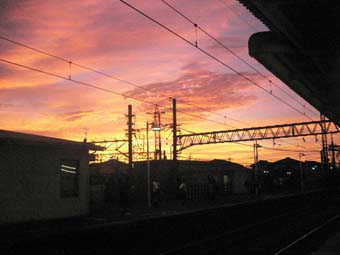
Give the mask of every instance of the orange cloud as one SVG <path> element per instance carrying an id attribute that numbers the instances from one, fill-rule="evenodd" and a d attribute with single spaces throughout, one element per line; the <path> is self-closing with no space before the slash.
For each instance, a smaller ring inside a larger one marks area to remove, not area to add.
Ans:
<path id="1" fill-rule="evenodd" d="M 65 61 L 33 51 L 0 39 L 0 58 L 16 62 L 74 79 L 130 96 L 161 105 L 166 113 L 162 118 L 163 123 L 171 123 L 170 96 L 178 99 L 179 121 L 183 130 L 206 131 L 226 128 L 241 125 L 222 116 L 228 116 L 258 125 L 297 121 L 303 118 L 279 103 L 245 80 L 206 56 L 173 35 L 136 13 L 118 1 L 100 1 L 86 0 L 82 1 L 4 0 L 0 2 L 0 36 L 15 40 L 65 59 Z M 85 127 L 88 131 L 89 139 L 120 138 L 125 136 L 127 104 L 132 104 L 136 119 L 136 128 L 144 128 L 146 121 L 153 118 L 145 113 L 152 111 L 155 107 L 138 101 L 86 87 L 64 80 L 27 70 L 0 62 L 0 116 L 2 128 L 79 140 L 83 140 Z M 250 20 L 261 30 L 266 29 L 235 2 L 225 1 L 184 1 L 176 0 L 171 3 L 207 31 L 243 57 L 254 63 L 248 56 L 247 40 L 254 30 L 230 9 L 243 10 L 244 18 Z M 130 0 L 133 4 L 186 38 L 191 42 L 195 42 L 196 36 L 194 27 L 160 1 L 150 1 Z M 224 62 L 264 86 L 269 86 L 259 75 L 253 74 L 251 69 L 233 57 L 201 32 L 197 31 L 197 39 L 199 46 L 212 53 Z M 245 146 L 222 146 L 193 148 L 183 154 L 192 153 L 202 158 L 225 157 L 237 158 L 248 157 L 252 155 Z M 105 73 L 134 83 L 147 89 L 142 90 L 123 82 L 108 78 L 68 63 L 68 61 L 84 65 Z M 169 151 L 171 143 L 164 138 L 165 149 Z M 194 114 L 202 118 L 198 118 L 184 113 Z"/>
<path id="2" fill-rule="evenodd" d="M 72 112 L 69 112 L 56 115 L 62 119 L 62 120 L 69 121 L 74 121 L 79 120 L 87 116 L 92 113 L 94 112 L 92 111 L 76 111 Z"/>

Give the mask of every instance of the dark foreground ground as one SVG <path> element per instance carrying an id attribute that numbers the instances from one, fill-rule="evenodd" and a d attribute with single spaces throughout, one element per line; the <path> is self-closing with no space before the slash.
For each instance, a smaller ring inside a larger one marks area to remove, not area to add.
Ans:
<path id="1" fill-rule="evenodd" d="M 337 203 L 333 194 L 326 191 L 312 191 L 304 193 L 254 196 L 250 195 L 237 195 L 219 198 L 214 201 L 189 202 L 183 205 L 178 201 L 164 201 L 156 208 L 148 208 L 146 204 L 136 204 L 129 206 L 123 214 L 121 208 L 108 207 L 104 208 L 98 208 L 89 216 L 68 219 L 3 226 L 0 230 L 3 237 L 0 242 L 2 254 L 23 254 L 31 251 L 36 253 L 53 254 L 113 254 L 119 249 L 124 249 L 120 254 L 167 254 L 273 254 L 281 248 L 293 241 L 316 226 L 339 212 Z"/>

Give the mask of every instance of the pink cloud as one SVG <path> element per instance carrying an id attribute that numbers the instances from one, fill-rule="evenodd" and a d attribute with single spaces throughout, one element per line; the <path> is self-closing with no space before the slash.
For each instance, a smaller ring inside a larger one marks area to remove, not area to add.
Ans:
<path id="1" fill-rule="evenodd" d="M 0 109 L 10 109 L 16 107 L 16 105 L 15 104 L 7 103 L 0 103 Z"/>
<path id="2" fill-rule="evenodd" d="M 143 87 L 147 90 L 136 89 L 128 91 L 128 95 L 133 96 L 138 96 L 155 103 L 160 102 L 167 102 L 169 97 L 177 98 L 178 103 L 181 108 L 193 113 L 197 112 L 212 111 L 217 111 L 222 109 L 235 108 L 246 105 L 255 101 L 256 97 L 247 94 L 247 89 L 252 85 L 248 82 L 247 82 L 241 77 L 235 74 L 222 73 L 216 73 L 200 69 L 201 67 L 197 64 L 188 64 L 183 69 L 183 74 L 175 80 L 164 82 L 148 84 Z M 261 79 L 257 74 L 247 74 L 247 76 L 256 79 Z M 191 106 L 190 104 L 199 105 L 199 108 Z"/>
<path id="3" fill-rule="evenodd" d="M 64 76 L 72 75 L 72 78 L 105 88 L 170 107 L 170 96 L 177 97 L 179 110 L 220 121 L 220 117 L 211 113 L 236 116 L 240 119 L 254 121 L 261 123 L 291 118 L 295 120 L 291 113 L 278 117 L 274 110 L 280 111 L 282 107 L 273 100 L 266 99 L 257 88 L 199 52 L 176 37 L 130 9 L 118 1 L 100 1 L 86 0 L 82 1 L 4 0 L 0 2 L 0 35 L 4 36 L 50 53 L 137 84 L 166 97 L 161 96 L 93 73 L 64 62 L 18 46 L 0 39 L 0 57 Z M 83 135 L 82 127 L 88 127 L 93 137 L 123 137 L 126 126 L 125 114 L 129 103 L 133 104 L 139 126 L 145 125 L 146 111 L 152 111 L 153 107 L 119 96 L 87 88 L 73 83 L 5 64 L 0 61 L 0 111 L 3 127 L 54 136 L 81 139 Z M 252 18 L 245 9 L 240 9 L 240 5 L 231 1 L 210 1 L 202 0 L 188 1 L 172 0 L 168 1 L 202 27 L 237 53 L 251 61 L 248 56 L 247 39 L 254 29 L 238 18 L 230 8 L 238 9 L 248 20 Z M 130 0 L 131 3 L 166 25 L 192 42 L 196 40 L 194 27 L 160 1 L 151 1 Z M 198 31 L 198 42 L 200 46 L 252 79 L 261 83 L 265 82 L 257 75 L 252 73 L 206 36 Z M 187 125 L 196 131 L 202 128 L 203 121 L 205 129 L 217 129 L 214 123 L 179 113 L 181 123 Z M 169 122 L 171 118 L 167 112 L 163 118 Z"/>

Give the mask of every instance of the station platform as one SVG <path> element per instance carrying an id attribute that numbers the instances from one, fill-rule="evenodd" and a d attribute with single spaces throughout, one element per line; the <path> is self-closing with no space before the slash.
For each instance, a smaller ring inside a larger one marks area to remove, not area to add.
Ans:
<path id="1" fill-rule="evenodd" d="M 0 239 L 0 248 L 10 246 L 19 242 L 25 242 L 39 238 L 43 236 L 45 237 L 63 234 L 83 229 L 88 229 L 93 227 L 97 227 L 108 224 L 113 227 L 117 227 L 132 223 L 150 219 L 166 217 L 206 210 L 223 206 L 226 207 L 231 207 L 253 201 L 265 199 L 265 197 L 259 197 L 249 194 L 244 194 L 240 195 L 231 195 L 224 199 L 216 199 L 216 201 L 189 201 L 183 206 L 180 201 L 164 201 L 157 207 L 153 207 L 149 208 L 146 203 L 140 204 L 130 204 L 122 214 L 121 208 L 117 207 L 98 208 L 88 215 L 68 218 L 27 222 L 4 225 L 0 225 L 0 234 L 4 237 Z"/>
<path id="2" fill-rule="evenodd" d="M 298 194 L 294 192 L 267 195 L 263 194 L 259 196 L 252 194 L 236 194 L 221 198 L 218 198 L 214 201 L 189 201 L 183 206 L 180 201 L 164 201 L 157 207 L 148 208 L 147 203 L 137 204 L 133 204 L 129 205 L 123 214 L 119 207 L 98 208 L 86 216 L 49 220 L 45 220 L 4 225 L 0 226 L 0 233 L 4 238 L 0 238 L 0 248 L 14 245 L 19 242 L 26 242 L 48 236 L 61 235 L 83 229 L 88 229 L 108 225 L 115 228 L 136 222 L 145 221 L 160 218 L 184 215 L 184 214 L 197 213 L 216 208 L 225 207 L 223 208 L 234 207 L 240 205 L 244 205 L 258 201 L 262 201 Z"/>
<path id="3" fill-rule="evenodd" d="M 63 243 L 62 249 L 69 249 L 79 254 L 78 250 L 94 249 L 93 247 L 101 247 L 113 242 L 117 245 L 129 239 L 136 240 L 136 245 L 128 249 L 151 248 L 146 246 L 156 242 L 163 249 L 174 246 L 182 245 L 186 242 L 190 242 L 192 238 L 196 239 L 205 238 L 208 232 L 213 236 L 227 228 L 238 229 L 243 226 L 254 226 L 254 216 L 260 224 L 274 215 L 281 214 L 291 206 L 305 207 L 305 205 L 312 204 L 310 199 L 321 202 L 327 194 L 320 191 L 310 191 L 302 193 L 290 193 L 271 195 L 263 195 L 257 196 L 248 194 L 231 196 L 213 201 L 188 201 L 184 206 L 178 201 L 165 201 L 155 208 L 148 208 L 146 203 L 130 205 L 124 213 L 118 208 L 111 208 L 111 210 L 101 210 L 101 208 L 89 215 L 81 217 L 26 223 L 14 224 L 0 227 L 0 233 L 3 237 L 0 241 L 0 250 L 9 250 L 13 248 L 26 250 L 26 246 L 35 249 L 35 243 L 40 242 L 42 249 L 52 247 L 58 250 Z M 145 233 L 151 233 L 146 240 L 144 237 Z M 84 242 L 84 240 L 91 240 L 91 242 Z M 109 252 L 111 247 L 107 247 Z"/>

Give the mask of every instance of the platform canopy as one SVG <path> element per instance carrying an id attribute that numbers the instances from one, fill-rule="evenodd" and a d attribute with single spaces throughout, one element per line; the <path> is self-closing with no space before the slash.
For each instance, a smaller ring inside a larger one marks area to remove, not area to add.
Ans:
<path id="1" fill-rule="evenodd" d="M 308 102 L 333 121 L 340 126 L 340 0 L 237 0 L 241 3 L 256 17 L 268 27 L 269 31 L 261 32 L 253 34 L 249 40 L 249 54 L 285 83 Z"/>

